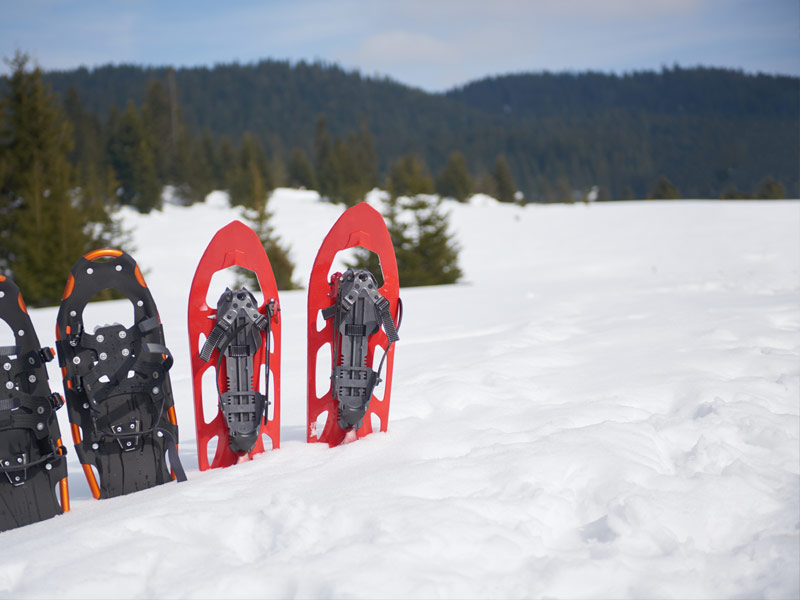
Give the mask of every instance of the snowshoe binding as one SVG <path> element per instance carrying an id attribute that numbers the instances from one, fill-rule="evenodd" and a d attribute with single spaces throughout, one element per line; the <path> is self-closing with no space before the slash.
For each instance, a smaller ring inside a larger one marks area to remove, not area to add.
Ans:
<path id="1" fill-rule="evenodd" d="M 393 343 L 400 338 L 391 315 L 389 301 L 379 293 L 376 279 L 370 271 L 363 269 L 348 269 L 344 274 L 335 273 L 331 281 L 334 304 L 323 311 L 323 317 L 327 320 L 333 318 L 333 332 L 332 349 L 336 362 L 332 370 L 332 397 L 338 404 L 338 425 L 345 431 L 356 431 L 362 426 L 374 389 L 381 381 L 380 376 L 387 353 Z M 380 330 L 382 324 L 389 344 L 376 371 L 367 366 L 367 359 L 369 338 Z"/>
<path id="2" fill-rule="evenodd" d="M 64 377 L 64 387 L 75 447 L 94 498 L 108 498 L 123 495 L 172 481 L 186 479 L 177 451 L 178 433 L 169 373 L 173 358 L 164 341 L 164 335 L 155 304 L 136 262 L 127 254 L 118 250 L 104 249 L 89 253 L 78 261 L 71 271 L 57 318 L 57 345 L 59 361 Z M 94 332 L 85 331 L 83 310 L 94 295 L 104 289 L 118 290 L 133 303 L 134 323 L 129 329 L 118 323 L 95 328 Z"/>
<path id="3" fill-rule="evenodd" d="M 258 303 L 252 293 L 243 287 L 236 290 L 227 288 L 218 301 L 215 324 L 200 353 L 200 359 L 208 363 L 215 349 L 219 350 L 217 361 L 217 373 L 221 372 L 221 363 L 224 358 L 227 383 L 226 391 L 221 391 L 217 380 L 219 407 L 224 416 L 228 429 L 230 448 L 238 457 L 252 452 L 258 439 L 262 422 L 266 425 L 269 403 L 268 397 L 255 389 L 254 384 L 256 373 L 254 358 L 261 347 L 263 333 L 268 345 L 266 351 L 266 371 L 269 372 L 270 341 L 270 326 L 275 310 L 275 299 L 266 304 L 266 316 L 258 312 Z"/>
<path id="4" fill-rule="evenodd" d="M 0 275 L 0 320 L 4 321 L 14 333 L 15 345 L 0 347 L 0 532 L 50 518 L 69 510 L 69 496 L 67 482 L 66 448 L 62 445 L 56 412 L 63 404 L 62 396 L 50 390 L 46 365 L 55 356 L 50 348 L 41 348 L 35 331 L 18 288 L 12 280 Z M 58 486 L 60 501 L 55 495 Z"/>

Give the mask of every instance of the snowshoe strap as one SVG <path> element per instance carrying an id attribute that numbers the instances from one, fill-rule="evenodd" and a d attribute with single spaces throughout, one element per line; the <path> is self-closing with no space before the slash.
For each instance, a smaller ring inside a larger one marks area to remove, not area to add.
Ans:
<path id="1" fill-rule="evenodd" d="M 175 476 L 176 481 L 181 482 L 187 481 L 187 476 L 180 460 L 176 441 L 169 430 L 161 428 L 163 429 L 158 429 L 158 434 L 162 435 L 166 438 L 167 444 L 166 443 L 168 457 L 172 471 Z"/>

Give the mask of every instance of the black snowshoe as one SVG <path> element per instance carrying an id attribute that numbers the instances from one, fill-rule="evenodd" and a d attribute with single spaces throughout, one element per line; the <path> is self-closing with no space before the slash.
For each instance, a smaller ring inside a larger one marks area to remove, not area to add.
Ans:
<path id="1" fill-rule="evenodd" d="M 267 344 L 270 339 L 269 327 L 275 310 L 275 301 L 271 300 L 266 306 L 267 316 L 258 313 L 258 303 L 252 293 L 243 287 L 236 290 L 226 289 L 217 303 L 217 321 L 199 355 L 203 361 L 209 362 L 215 348 L 219 350 L 216 381 L 220 408 L 223 413 L 229 432 L 229 444 L 232 451 L 239 455 L 251 452 L 257 441 L 262 421 L 266 422 L 269 400 L 267 395 L 254 390 L 254 357 L 262 345 L 262 332 L 266 332 Z M 225 393 L 220 390 L 219 381 L 222 376 L 228 381 Z M 266 351 L 266 360 L 269 361 L 270 349 L 267 345 Z M 269 373 L 268 361 L 265 372 Z M 225 361 L 222 369 L 223 356 Z"/>
<path id="2" fill-rule="evenodd" d="M 178 432 L 168 371 L 173 363 L 172 355 L 165 346 L 163 330 L 155 304 L 136 263 L 129 255 L 118 250 L 105 249 L 93 252 L 80 259 L 72 269 L 57 318 L 57 345 L 59 361 L 64 373 L 64 390 L 77 453 L 95 498 L 108 498 L 130 493 L 172 481 L 173 477 L 179 481 L 186 480 L 177 452 Z M 82 313 L 90 299 L 105 288 L 119 291 L 133 303 L 134 323 L 129 329 L 119 324 L 97 327 L 94 332 L 85 331 Z"/>
<path id="3" fill-rule="evenodd" d="M 337 276 L 333 282 L 335 303 L 322 312 L 325 319 L 334 318 L 333 358 L 335 364 L 332 375 L 332 398 L 338 402 L 338 424 L 345 431 L 360 428 L 375 387 L 381 382 L 380 375 L 386 355 L 385 352 L 377 371 L 366 366 L 369 341 L 369 337 L 378 332 L 382 323 L 386 333 L 389 345 L 386 350 L 399 338 L 390 310 L 389 301 L 379 293 L 377 282 L 370 271 L 362 269 L 349 269 L 342 275 Z"/>
<path id="4" fill-rule="evenodd" d="M 54 356 L 51 348 L 41 348 L 35 331 L 18 288 L 10 279 L 0 276 L 0 317 L 13 331 L 16 345 L 0 347 L 0 531 L 6 530 L 47 519 L 69 510 L 67 479 L 66 450 L 62 445 L 56 410 L 64 404 L 61 396 L 50 391 L 46 365 Z M 60 501 L 55 495 L 58 486 Z"/>

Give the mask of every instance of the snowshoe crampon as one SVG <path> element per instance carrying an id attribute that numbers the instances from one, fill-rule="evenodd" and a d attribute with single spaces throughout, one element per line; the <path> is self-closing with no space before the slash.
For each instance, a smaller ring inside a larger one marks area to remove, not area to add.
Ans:
<path id="1" fill-rule="evenodd" d="M 61 396 L 50 391 L 46 365 L 54 357 L 52 349 L 41 347 L 19 290 L 12 280 L 0 275 L 0 322 L 0 326 L 8 326 L 13 333 L 14 345 L 0 347 L 0 532 L 46 519 L 70 510 L 67 480 L 66 451 L 62 444 L 56 411 L 63 403 Z"/>
<path id="2" fill-rule="evenodd" d="M 281 333 L 279 296 L 273 272 L 262 243 L 255 232 L 241 221 L 234 221 L 217 232 L 209 244 L 198 265 L 190 291 L 188 320 L 198 451 L 199 470 L 229 466 L 265 451 L 265 436 L 274 450 L 280 446 L 280 349 Z M 213 274 L 233 266 L 238 266 L 255 273 L 264 298 L 260 305 L 253 294 L 245 288 L 224 291 L 213 308 L 208 305 L 207 296 Z M 206 420 L 203 405 L 203 376 L 210 369 L 214 369 L 215 398 L 218 409 L 211 421 Z M 209 460 L 209 448 L 216 437 L 213 459 Z M 269 397 L 270 377 L 272 381 L 273 397 Z"/>
<path id="3" fill-rule="evenodd" d="M 135 261 L 121 250 L 101 249 L 90 253 L 80 259 L 71 271 L 57 317 L 57 349 L 64 380 L 64 388 L 75 447 L 94 498 L 109 498 L 152 487 L 177 479 L 186 480 L 177 452 L 178 431 L 169 373 L 174 359 L 165 345 L 163 330 L 153 298 Z M 119 323 L 96 327 L 92 333 L 84 327 L 84 310 L 93 296 L 104 289 L 117 290 L 133 304 L 134 324 L 127 328 Z"/>
<path id="4" fill-rule="evenodd" d="M 318 252 L 310 277 L 308 303 L 307 440 L 311 442 L 324 442 L 334 446 L 373 432 L 373 420 L 378 420 L 380 432 L 387 430 L 394 357 L 394 343 L 398 338 L 395 324 L 400 316 L 399 285 L 396 260 L 391 240 L 382 216 L 365 202 L 346 210 L 330 230 Z M 379 289 L 373 273 L 362 269 L 350 269 L 327 278 L 337 252 L 360 245 L 379 257 L 384 283 Z M 330 369 L 320 368 L 320 373 L 327 371 L 329 385 L 318 379 L 318 361 L 327 345 L 330 350 Z M 377 397 L 374 392 L 384 376 L 382 399 Z M 319 396 L 318 389 L 327 389 Z M 320 330 L 316 324 L 325 322 Z M 385 375 L 381 374 L 385 362 Z"/>

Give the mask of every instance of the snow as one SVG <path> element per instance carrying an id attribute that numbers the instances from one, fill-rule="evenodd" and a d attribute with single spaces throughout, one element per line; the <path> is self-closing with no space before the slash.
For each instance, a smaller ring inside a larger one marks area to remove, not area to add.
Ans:
<path id="1" fill-rule="evenodd" d="M 461 250 L 463 284 L 402 290 L 405 314 L 397 350 L 389 431 L 336 449 L 305 444 L 305 291 L 282 292 L 282 447 L 243 465 L 200 473 L 197 468 L 186 318 L 187 294 L 197 261 L 215 231 L 238 215 L 219 193 L 191 208 L 168 204 L 161 213 L 124 215 L 176 360 L 171 373 L 188 480 L 105 501 L 93 501 L 73 450 L 69 454 L 71 513 L 0 535 L 0 597 L 5 598 L 350 598 L 658 598 L 798 598 L 800 587 L 800 202 L 635 202 L 518 207 L 479 197 L 466 204 L 444 201 Z M 292 249 L 297 281 L 305 285 L 318 245 L 343 208 L 321 202 L 314 192 L 280 189 L 269 202 L 277 232 Z M 31 311 L 42 342 L 51 344 L 56 308 Z M 94 308 L 98 320 L 116 321 L 126 302 L 106 302 Z M 51 385 L 60 388 L 58 367 L 51 362 Z M 66 411 L 60 411 L 61 432 L 68 438 Z"/>

